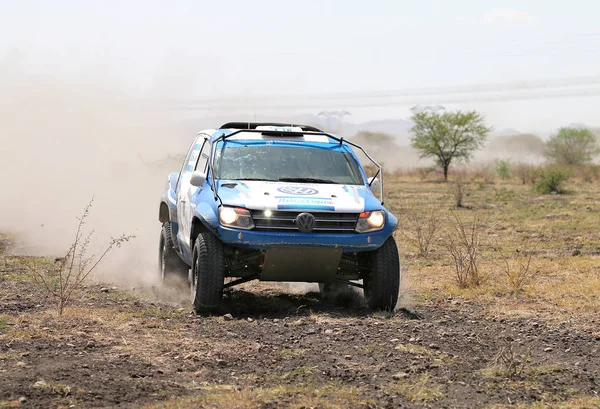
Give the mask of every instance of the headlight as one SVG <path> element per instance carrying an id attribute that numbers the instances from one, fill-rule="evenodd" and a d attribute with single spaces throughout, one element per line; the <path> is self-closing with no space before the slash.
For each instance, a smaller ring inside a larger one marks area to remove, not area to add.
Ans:
<path id="1" fill-rule="evenodd" d="M 385 213 L 380 210 L 375 211 L 367 212 L 360 213 L 358 221 L 356 227 L 356 231 L 360 233 L 375 231 L 380 230 L 384 227 L 385 223 Z"/>
<path id="2" fill-rule="evenodd" d="M 232 227 L 244 229 L 252 229 L 254 226 L 250 213 L 247 209 L 235 207 L 229 207 L 223 206 L 219 208 L 219 220 L 222 225 Z"/>

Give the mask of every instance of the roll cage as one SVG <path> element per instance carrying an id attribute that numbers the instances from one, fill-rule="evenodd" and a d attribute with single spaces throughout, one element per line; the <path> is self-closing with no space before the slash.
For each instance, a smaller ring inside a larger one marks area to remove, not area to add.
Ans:
<path id="1" fill-rule="evenodd" d="M 369 183 L 370 187 L 375 178 L 379 176 L 380 180 L 380 192 L 381 204 L 384 205 L 383 194 L 383 174 L 381 165 L 376 161 L 359 145 L 340 137 L 328 133 L 311 126 L 284 123 L 229 122 L 223 125 L 219 128 L 220 130 L 229 129 L 236 129 L 232 132 L 227 134 L 223 133 L 212 141 L 211 154 L 208 163 L 208 174 L 212 176 L 211 185 L 215 201 L 219 201 L 222 206 L 222 201 L 218 194 L 213 171 L 213 163 L 217 143 L 225 140 L 237 134 L 244 132 L 259 133 L 262 135 L 274 137 L 300 137 L 306 135 L 321 135 L 332 139 L 342 145 L 345 143 L 360 150 L 377 168 L 377 172 Z M 267 130 L 255 129 L 261 126 L 288 127 L 293 127 L 303 129 L 300 131 L 272 130 Z"/>

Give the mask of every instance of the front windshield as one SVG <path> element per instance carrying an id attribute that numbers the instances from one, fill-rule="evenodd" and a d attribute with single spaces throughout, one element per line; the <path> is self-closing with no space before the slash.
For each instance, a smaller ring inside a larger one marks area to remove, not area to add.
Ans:
<path id="1" fill-rule="evenodd" d="M 354 158 L 349 153 L 338 150 L 307 147 L 299 147 L 280 145 L 251 144 L 234 141 L 229 141 L 217 148 L 214 163 L 216 179 L 243 180 L 257 180 L 303 182 L 328 183 L 360 185 L 364 184 L 362 176 Z"/>

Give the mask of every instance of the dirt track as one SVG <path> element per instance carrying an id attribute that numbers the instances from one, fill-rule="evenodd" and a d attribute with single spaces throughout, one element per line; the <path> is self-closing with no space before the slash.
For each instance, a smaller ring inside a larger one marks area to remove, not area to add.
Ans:
<path id="1" fill-rule="evenodd" d="M 328 303 L 320 300 L 318 294 L 295 295 L 262 288 L 229 292 L 223 311 L 232 314 L 232 321 L 221 316 L 197 317 L 186 309 L 141 299 L 117 290 L 100 291 L 100 286 L 89 287 L 83 298 L 57 320 L 48 301 L 18 274 L 18 263 L 12 263 L 0 275 L 0 318 L 4 317 L 4 325 L 0 325 L 0 404 L 18 406 L 18 398 L 25 397 L 22 407 L 43 408 L 74 405 L 78 407 L 139 407 L 165 401 L 164 407 L 459 407 L 470 408 L 496 404 L 563 401 L 578 396 L 595 396 L 600 380 L 599 339 L 586 330 L 578 330 L 569 322 L 551 324 L 537 319 L 499 319 L 484 316 L 479 306 L 456 299 L 417 303 L 415 314 L 369 314 L 352 296 Z M 168 399 L 192 397 L 189 405 L 180 399 L 178 405 Z M 527 360 L 511 372 L 510 362 Z"/>

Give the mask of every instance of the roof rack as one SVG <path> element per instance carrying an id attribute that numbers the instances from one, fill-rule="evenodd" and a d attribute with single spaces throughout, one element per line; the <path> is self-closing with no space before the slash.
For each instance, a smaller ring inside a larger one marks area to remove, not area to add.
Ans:
<path id="1" fill-rule="evenodd" d="M 291 123 L 259 122 L 230 122 L 221 126 L 219 129 L 235 129 L 246 130 L 255 129 L 260 126 L 265 126 L 288 127 L 300 127 L 303 131 L 314 132 L 323 132 L 323 131 L 315 127 L 307 125 L 295 124 Z"/>

